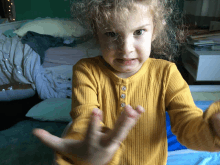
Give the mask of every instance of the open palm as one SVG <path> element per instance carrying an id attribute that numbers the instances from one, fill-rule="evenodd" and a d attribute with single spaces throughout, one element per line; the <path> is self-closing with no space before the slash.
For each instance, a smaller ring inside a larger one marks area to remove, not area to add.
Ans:
<path id="1" fill-rule="evenodd" d="M 116 151 L 119 147 L 121 142 L 126 138 L 128 134 L 130 129 L 134 126 L 141 113 L 144 112 L 144 107 L 138 106 L 135 111 L 131 106 L 127 105 L 124 111 L 118 119 L 113 130 L 110 130 L 106 132 L 101 132 L 100 120 L 102 120 L 102 115 L 101 111 L 97 108 L 93 109 L 93 111 L 86 135 L 85 139 L 82 141 L 70 139 L 65 139 L 57 137 L 44 130 L 40 129 L 34 129 L 33 134 L 39 138 L 44 144 L 56 151 L 66 156 L 71 159 L 75 157 L 92 164 L 100 165 L 105 164 L 110 161 Z"/>

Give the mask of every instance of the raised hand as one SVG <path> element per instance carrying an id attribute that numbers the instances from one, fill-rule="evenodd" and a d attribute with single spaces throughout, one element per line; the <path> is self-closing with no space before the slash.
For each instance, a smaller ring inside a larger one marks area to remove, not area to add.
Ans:
<path id="1" fill-rule="evenodd" d="M 77 157 L 90 164 L 100 165 L 108 163 L 112 158 L 115 153 L 119 147 L 121 142 L 126 138 L 129 132 L 139 118 L 141 113 L 144 112 L 144 107 L 138 106 L 135 111 L 131 106 L 127 105 L 124 111 L 118 119 L 113 130 L 109 130 L 109 131 L 105 133 L 101 132 L 100 120 L 102 120 L 102 112 L 97 108 L 93 109 L 93 111 L 86 135 L 84 141 L 80 141 L 76 140 L 59 138 L 42 129 L 37 129 L 33 130 L 33 134 L 39 138 L 44 144 L 56 151 L 66 156 L 71 159 L 74 157 Z"/>

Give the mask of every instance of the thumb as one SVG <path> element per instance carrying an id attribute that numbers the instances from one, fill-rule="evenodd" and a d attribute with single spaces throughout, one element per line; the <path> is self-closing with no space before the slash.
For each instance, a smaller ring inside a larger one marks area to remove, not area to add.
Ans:
<path id="1" fill-rule="evenodd" d="M 63 139 L 53 135 L 46 131 L 42 129 L 34 129 L 33 132 L 34 135 L 43 143 L 47 146 L 51 148 L 56 151 L 60 151 L 62 147 Z"/>
<path id="2" fill-rule="evenodd" d="M 70 139 L 66 139 L 60 138 L 51 134 L 48 132 L 42 129 L 34 129 L 33 132 L 34 135 L 43 143 L 47 146 L 58 152 L 63 154 L 71 159 L 73 155 L 77 155 L 81 146 L 81 142 L 77 140 Z"/>

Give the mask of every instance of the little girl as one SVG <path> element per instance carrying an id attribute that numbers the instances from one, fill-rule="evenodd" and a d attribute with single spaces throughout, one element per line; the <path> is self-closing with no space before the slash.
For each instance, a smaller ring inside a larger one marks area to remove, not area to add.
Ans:
<path id="1" fill-rule="evenodd" d="M 172 19 L 170 16 L 173 10 L 169 10 L 165 8 L 165 2 L 157 0 L 86 0 L 86 3 L 76 6 L 84 9 L 77 9 L 85 13 L 80 16 L 85 17 L 93 31 L 94 35 L 101 47 L 102 55 L 97 57 L 80 60 L 73 68 L 73 82 L 72 86 L 73 90 L 72 109 L 71 114 L 73 121 L 63 138 L 56 137 L 41 129 L 35 129 L 34 134 L 44 143 L 56 151 L 56 163 L 61 165 L 72 164 L 92 164 L 97 165 L 108 164 L 131 165 L 165 165 L 167 161 L 167 141 L 165 117 L 165 112 L 169 112 L 173 133 L 177 136 L 179 141 L 188 148 L 196 150 L 213 151 L 220 151 L 220 102 L 213 103 L 204 113 L 200 109 L 196 107 L 190 92 L 189 87 L 180 74 L 175 64 L 164 59 L 172 60 L 175 53 L 172 48 L 173 44 L 170 39 L 170 34 L 174 34 L 172 30 L 168 25 Z M 163 59 L 155 59 L 160 53 Z"/>

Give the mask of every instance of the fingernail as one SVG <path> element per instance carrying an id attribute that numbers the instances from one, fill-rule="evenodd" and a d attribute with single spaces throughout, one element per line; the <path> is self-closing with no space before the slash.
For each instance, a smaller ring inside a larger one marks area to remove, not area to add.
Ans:
<path id="1" fill-rule="evenodd" d="M 99 109 L 95 108 L 93 110 L 93 116 L 98 119 L 101 120 L 101 111 Z"/>
<path id="2" fill-rule="evenodd" d="M 140 113 L 144 112 L 145 110 L 142 106 L 138 105 L 136 109 L 140 111 Z"/>
<path id="3" fill-rule="evenodd" d="M 93 114 L 93 116 L 98 116 L 98 111 L 94 108 L 92 112 Z"/>
<path id="4" fill-rule="evenodd" d="M 97 115 L 100 119 L 101 117 L 101 111 L 99 109 L 97 112 Z"/>
<path id="5" fill-rule="evenodd" d="M 127 115 L 132 118 L 135 118 L 136 116 L 136 115 L 133 109 L 128 109 L 127 111 Z"/>

